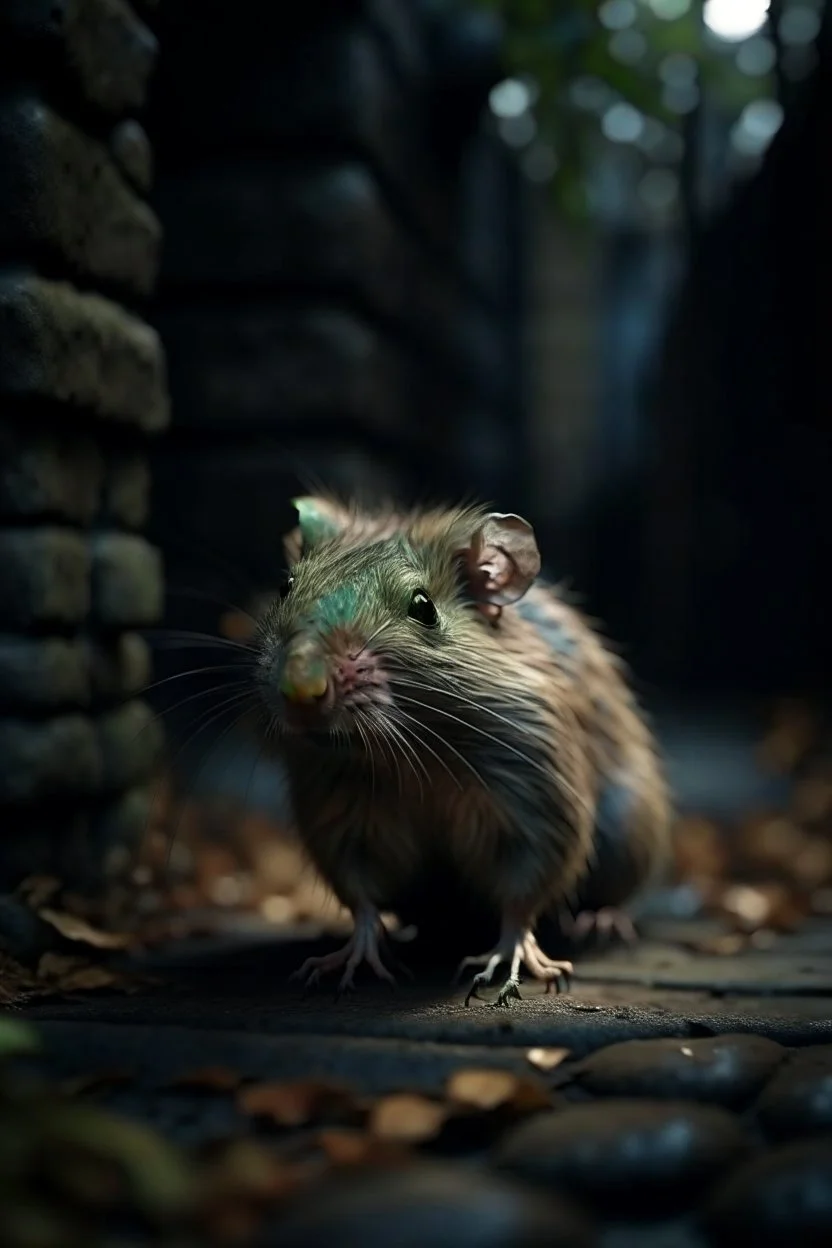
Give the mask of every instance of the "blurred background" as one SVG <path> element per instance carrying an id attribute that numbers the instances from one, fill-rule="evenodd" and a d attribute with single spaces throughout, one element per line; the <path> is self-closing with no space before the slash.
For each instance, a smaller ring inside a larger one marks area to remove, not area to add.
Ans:
<path id="1" fill-rule="evenodd" d="M 219 5 L 203 5 L 198 40 L 187 7 L 168 0 L 159 19 L 160 62 L 149 125 L 158 163 L 156 206 L 167 233 L 154 318 L 168 352 L 174 420 L 155 456 L 153 536 L 166 555 L 171 623 L 215 632 L 223 605 L 187 597 L 188 586 L 227 599 L 274 584 L 287 498 L 307 480 L 419 499 L 472 493 L 528 515 L 537 528 L 550 575 L 566 579 L 634 667 L 643 693 L 687 758 L 690 715 L 736 721 L 741 708 L 783 694 L 817 692 L 829 678 L 828 625 L 817 590 L 830 534 L 825 482 L 830 438 L 818 372 L 826 182 L 822 139 L 829 117 L 825 12 L 821 0 L 595 0 L 311 5 L 288 21 L 251 2 L 251 22 Z"/>
<path id="2" fill-rule="evenodd" d="M 237 733 L 221 670 L 226 652 L 210 647 L 230 612 L 276 584 L 292 495 L 313 485 L 415 501 L 476 495 L 527 515 L 536 527 L 549 576 L 565 580 L 635 670 L 639 694 L 656 720 L 682 810 L 729 812 L 788 802 L 788 767 L 811 736 L 804 705 L 824 698 L 830 678 L 829 622 L 822 585 L 828 565 L 830 425 L 821 364 L 826 327 L 830 17 L 824 0 L 319 0 L 291 7 L 260 0 L 138 0 L 69 25 L 62 6 L 6 4 L 0 13 L 0 183 L 7 209 L 0 216 L 0 384 L 7 469 L 0 494 L 7 551 L 0 653 L 2 796 L 10 827 L 25 829 L 3 870 L 10 881 L 57 852 L 66 872 L 124 871 L 131 845 L 171 811 L 152 776 L 164 722 L 166 787 L 282 817 L 281 779 Z M 39 597 L 31 567 L 75 600 Z M 763 766 L 757 744 L 773 722 L 779 744 Z M 151 661 L 158 684 L 141 700 Z"/>

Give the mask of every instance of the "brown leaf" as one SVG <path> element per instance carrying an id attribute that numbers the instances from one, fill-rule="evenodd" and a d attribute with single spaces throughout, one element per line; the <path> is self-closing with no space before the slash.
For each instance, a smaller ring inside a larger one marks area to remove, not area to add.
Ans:
<path id="1" fill-rule="evenodd" d="M 44 905 L 61 890 L 61 881 L 56 877 L 44 875 L 32 875 L 22 881 L 17 890 L 18 895 L 25 900 L 32 909 L 37 910 Z"/>
<path id="2" fill-rule="evenodd" d="M 8 955 L 0 953 L 0 1005 L 10 1006 L 20 1003 L 37 988 L 37 983 L 30 971 Z"/>
<path id="3" fill-rule="evenodd" d="M 201 1089 L 219 1092 L 224 1092 L 236 1090 L 242 1081 L 242 1077 L 236 1072 L 220 1066 L 211 1066 L 195 1070 L 178 1077 L 164 1085 L 170 1089 L 181 1088 Z"/>
<path id="4" fill-rule="evenodd" d="M 540 1047 L 530 1049 L 526 1056 L 531 1065 L 542 1071 L 548 1072 L 556 1068 L 570 1055 L 571 1051 L 566 1048 L 547 1048 Z"/>
<path id="5" fill-rule="evenodd" d="M 749 934 L 733 932 L 734 933 L 725 933 L 691 942 L 688 946 L 692 951 L 715 956 L 734 956 L 749 946 Z"/>
<path id="6" fill-rule="evenodd" d="M 108 988 L 115 988 L 125 991 L 135 991 L 142 981 L 110 970 L 106 967 L 93 964 L 84 959 L 47 952 L 40 957 L 37 972 L 41 993 L 48 987 L 52 993 L 66 993 L 92 991 Z"/>
<path id="7" fill-rule="evenodd" d="M 677 878 L 683 881 L 720 879 L 727 874 L 729 866 L 729 855 L 725 837 L 719 827 L 709 820 L 697 817 L 680 818 L 674 827 L 673 843 Z"/>
<path id="8" fill-rule="evenodd" d="M 264 1083 L 243 1088 L 238 1094 L 237 1104 L 241 1111 L 249 1115 L 269 1118 L 280 1126 L 303 1126 L 325 1113 L 353 1108 L 355 1103 L 350 1093 L 344 1089 L 311 1080 L 280 1083 Z"/>
<path id="9" fill-rule="evenodd" d="M 782 932 L 793 931 L 808 915 L 810 908 L 809 899 L 799 894 L 795 889 L 781 883 L 769 883 L 755 886 L 739 884 L 726 888 L 720 897 L 719 908 L 740 931 L 750 933 L 767 927 Z"/>
<path id="10" fill-rule="evenodd" d="M 87 921 L 74 915 L 42 907 L 38 912 L 41 918 L 52 926 L 63 936 L 69 940 L 86 944 L 96 948 L 109 950 L 124 949 L 133 942 L 130 934 L 105 932 L 92 927 Z"/>
<path id="11" fill-rule="evenodd" d="M 446 1107 L 419 1095 L 404 1093 L 383 1097 L 372 1107 L 368 1122 L 368 1131 L 378 1138 L 403 1142 L 418 1143 L 435 1138 L 445 1121 L 448 1112 Z"/>
<path id="12" fill-rule="evenodd" d="M 532 1081 L 523 1079 L 510 1072 L 497 1069 L 466 1069 L 454 1072 L 449 1078 L 446 1085 L 446 1094 L 449 1100 L 458 1105 L 485 1111 L 491 1111 L 504 1106 L 523 1111 L 551 1106 L 551 1100 L 547 1092 Z"/>
<path id="13" fill-rule="evenodd" d="M 788 774 L 794 771 L 816 741 L 818 730 L 818 719 L 812 708 L 803 703 L 785 700 L 775 711 L 771 729 L 760 746 L 759 755 L 763 766 L 778 774 Z"/>
<path id="14" fill-rule="evenodd" d="M 335 1166 L 399 1164 L 410 1159 L 412 1154 L 403 1141 L 369 1135 L 359 1130 L 344 1128 L 328 1128 L 318 1133 L 317 1140 L 319 1146 L 330 1163 Z"/>
<path id="15" fill-rule="evenodd" d="M 126 1070 L 113 1070 L 88 1074 L 66 1079 L 61 1082 L 60 1087 L 64 1094 L 72 1097 L 82 1095 L 88 1092 L 121 1085 L 134 1082 L 136 1077 L 135 1072 Z"/>

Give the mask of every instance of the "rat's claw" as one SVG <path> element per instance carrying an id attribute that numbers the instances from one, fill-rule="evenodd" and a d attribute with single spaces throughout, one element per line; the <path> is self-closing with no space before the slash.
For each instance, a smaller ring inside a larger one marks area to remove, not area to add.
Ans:
<path id="1" fill-rule="evenodd" d="M 493 955 L 489 952 L 481 955 L 473 955 L 463 958 L 456 970 L 451 982 L 453 986 L 457 985 L 463 977 L 465 973 L 469 968 L 477 966 L 485 966 Z"/>
<path id="2" fill-rule="evenodd" d="M 326 955 L 311 957 L 291 976 L 291 980 L 300 980 L 308 988 L 317 984 L 322 975 L 344 968 L 338 988 L 338 995 L 353 989 L 355 971 L 362 962 L 366 962 L 379 979 L 395 987 L 397 981 L 381 960 L 380 941 L 384 935 L 383 925 L 375 912 L 369 910 L 356 913 L 353 933 L 342 948 Z"/>
<path id="3" fill-rule="evenodd" d="M 519 988 L 519 982 L 515 979 L 510 977 L 500 990 L 493 1006 L 501 1008 L 508 1008 L 511 1000 L 522 1000 Z"/>

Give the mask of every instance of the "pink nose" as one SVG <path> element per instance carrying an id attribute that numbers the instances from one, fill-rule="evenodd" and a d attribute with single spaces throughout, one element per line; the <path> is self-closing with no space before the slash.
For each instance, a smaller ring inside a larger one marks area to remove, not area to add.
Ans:
<path id="1" fill-rule="evenodd" d="M 340 659 L 335 668 L 334 677 L 336 686 L 340 694 L 350 694 L 360 682 L 361 661 L 348 656 Z"/>

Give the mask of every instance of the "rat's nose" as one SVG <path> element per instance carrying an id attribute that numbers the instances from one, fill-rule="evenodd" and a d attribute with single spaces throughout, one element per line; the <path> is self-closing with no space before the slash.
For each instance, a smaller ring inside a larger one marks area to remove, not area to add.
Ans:
<path id="1" fill-rule="evenodd" d="M 329 678 L 326 664 L 319 651 L 301 645 L 288 654 L 280 679 L 280 690 L 285 699 L 292 704 L 314 704 L 326 696 L 329 686 Z"/>

